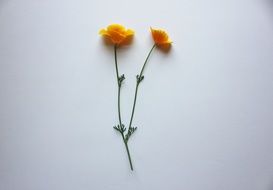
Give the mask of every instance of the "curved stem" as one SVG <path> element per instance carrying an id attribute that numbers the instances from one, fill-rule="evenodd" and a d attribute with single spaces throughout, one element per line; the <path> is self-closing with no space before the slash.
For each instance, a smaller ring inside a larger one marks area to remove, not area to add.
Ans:
<path id="1" fill-rule="evenodd" d="M 140 73 L 137 79 L 135 91 L 133 106 L 130 120 L 129 129 L 131 128 L 134 115 L 136 103 L 137 98 L 138 90 L 139 85 L 142 79 L 141 79 L 143 76 L 144 69 L 152 52 L 156 46 L 156 44 L 154 44 L 148 54 L 143 65 Z"/>
<path id="2" fill-rule="evenodd" d="M 141 77 L 144 71 L 144 69 L 152 52 L 153 50 L 156 46 L 156 44 L 154 44 L 149 52 L 147 57 L 146 58 L 140 73 L 140 75 Z"/>

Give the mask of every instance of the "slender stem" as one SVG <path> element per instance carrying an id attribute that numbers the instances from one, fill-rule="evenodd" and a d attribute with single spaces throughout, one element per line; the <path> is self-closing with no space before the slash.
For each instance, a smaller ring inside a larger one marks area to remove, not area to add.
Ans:
<path id="1" fill-rule="evenodd" d="M 132 163 L 129 149 L 128 144 L 128 143 L 125 138 L 123 132 L 122 135 L 123 140 L 127 153 L 127 154 L 129 161 L 131 170 L 133 171 L 133 167 Z"/>
<path id="2" fill-rule="evenodd" d="M 119 75 L 117 61 L 117 45 L 115 45 L 114 48 L 115 62 L 116 74 L 118 85 L 119 83 Z"/>
<path id="3" fill-rule="evenodd" d="M 118 86 L 118 114 L 120 127 L 122 128 L 121 109 L 120 108 L 120 93 L 122 82 L 120 79 L 118 68 L 117 59 L 117 45 L 114 46 L 115 62 L 116 74 Z M 120 132 L 122 136 L 123 141 L 126 149 L 130 165 L 131 170 L 133 171 L 133 167 L 131 159 L 130 152 L 128 146 L 127 140 L 126 140 L 123 132 Z"/>
<path id="4" fill-rule="evenodd" d="M 140 74 L 141 77 L 144 71 L 144 69 L 152 52 L 153 50 L 156 46 L 156 44 L 154 44 L 148 54 L 148 56 L 147 56 L 142 68 Z"/>
<path id="5" fill-rule="evenodd" d="M 119 78 L 119 74 L 117 62 L 117 46 L 115 45 L 114 47 L 115 61 L 116 74 L 118 86 L 118 114 L 120 127 L 122 127 L 121 113 L 120 109 L 121 111 L 120 106 L 120 94 L 121 84 Z"/>
<path id="6" fill-rule="evenodd" d="M 120 91 L 121 87 L 119 85 L 118 90 L 118 114 L 120 127 L 122 127 L 121 114 L 121 112 L 120 109 L 121 111 L 120 106 Z"/>
<path id="7" fill-rule="evenodd" d="M 136 103 L 137 98 L 138 90 L 139 85 L 142 79 L 140 79 L 143 75 L 144 69 L 152 52 L 156 46 L 156 44 L 154 44 L 148 54 L 143 65 L 140 73 L 138 77 L 139 77 L 140 80 L 137 79 L 135 91 L 134 100 L 132 111 L 130 121 L 129 128 L 131 128 L 134 115 Z"/>
<path id="8" fill-rule="evenodd" d="M 125 143 L 125 148 L 126 146 L 127 153 L 129 160 L 131 170 L 133 171 L 133 167 L 130 154 L 127 142 L 123 142 Z"/>
<path id="9" fill-rule="evenodd" d="M 135 90 L 134 101 L 132 111 L 130 120 L 129 129 L 131 127 L 132 123 L 135 110 L 135 108 L 137 97 L 139 83 L 137 81 Z"/>

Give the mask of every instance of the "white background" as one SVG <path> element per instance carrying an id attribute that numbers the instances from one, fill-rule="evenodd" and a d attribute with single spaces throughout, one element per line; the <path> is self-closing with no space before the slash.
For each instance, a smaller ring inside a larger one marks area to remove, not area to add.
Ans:
<path id="1" fill-rule="evenodd" d="M 0 190 L 99 190 L 145 189 L 154 190 L 163 189 L 186 190 L 273 190 L 273 12 L 273 0 L 164 0 L 140 1 L 117 0 L 113 1 L 71 0 L 0 0 Z M 120 49 L 118 53 L 120 72 L 125 74 L 126 78 L 122 91 L 122 109 L 124 122 L 128 124 L 135 85 L 135 78 L 152 44 L 149 26 L 165 28 L 174 42 L 171 51 L 167 54 L 154 50 L 144 74 L 145 78 L 140 87 L 134 123 L 139 128 L 129 142 L 135 170 L 130 171 L 126 153 L 120 136 L 111 128 L 117 124 L 117 89 L 114 66 L 113 47 L 105 46 L 98 34 L 99 29 L 111 23 L 120 23 L 136 31 L 134 42 L 128 47 Z"/>

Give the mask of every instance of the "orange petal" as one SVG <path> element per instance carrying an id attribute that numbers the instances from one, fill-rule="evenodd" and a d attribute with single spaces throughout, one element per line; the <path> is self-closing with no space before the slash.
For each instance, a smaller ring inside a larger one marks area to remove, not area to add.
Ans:
<path id="1" fill-rule="evenodd" d="M 110 31 L 108 32 L 110 36 L 112 41 L 115 43 L 120 43 L 127 37 L 123 34 L 115 31 Z"/>
<path id="2" fill-rule="evenodd" d="M 168 35 L 164 30 L 158 29 L 153 29 L 151 26 L 151 32 L 154 40 L 156 44 L 166 44 L 171 43 L 171 41 L 168 36 Z"/>
<path id="3" fill-rule="evenodd" d="M 126 30 L 125 27 L 119 24 L 112 24 L 108 26 L 107 29 L 109 31 L 124 32 Z"/>
<path id="4" fill-rule="evenodd" d="M 130 42 L 131 37 L 134 35 L 134 31 L 130 29 L 127 29 L 123 26 L 119 24 L 111 24 L 105 29 L 101 29 L 99 32 L 100 35 L 102 35 L 112 42 L 113 44 L 120 45 L 124 43 L 126 40 L 126 44 L 129 40 Z"/>

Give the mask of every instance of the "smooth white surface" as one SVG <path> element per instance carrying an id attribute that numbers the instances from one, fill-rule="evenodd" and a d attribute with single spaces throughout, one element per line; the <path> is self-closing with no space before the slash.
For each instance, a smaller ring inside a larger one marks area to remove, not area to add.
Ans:
<path id="1" fill-rule="evenodd" d="M 117 0 L 113 1 L 71 0 L 0 0 L 0 179 L 0 190 L 80 190 L 161 189 L 188 190 L 273 190 L 273 9 L 273 2 L 269 0 L 164 0 L 140 1 Z M 117 90 L 114 66 L 113 49 L 104 45 L 98 35 L 98 30 L 115 21 L 136 30 L 135 42 L 129 47 L 120 49 L 118 53 L 120 72 L 127 76 L 122 92 L 122 108 L 124 120 L 128 124 L 133 97 L 136 74 L 140 69 L 146 55 L 153 44 L 148 30 L 150 26 L 166 28 L 174 42 L 172 50 L 167 55 L 157 50 L 153 53 L 144 74 L 145 79 L 140 88 L 134 123 L 139 129 L 129 143 L 135 171 L 130 171 L 125 149 L 120 137 L 111 127 L 118 123 L 116 102 Z"/>

